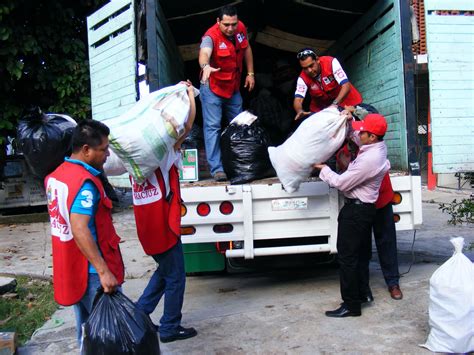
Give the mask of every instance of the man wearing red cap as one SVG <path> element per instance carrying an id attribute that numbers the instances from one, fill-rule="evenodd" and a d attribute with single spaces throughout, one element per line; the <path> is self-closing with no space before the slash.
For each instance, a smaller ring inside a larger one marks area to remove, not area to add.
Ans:
<path id="1" fill-rule="evenodd" d="M 363 121 L 352 121 L 352 129 L 350 133 L 354 141 L 360 146 L 359 154 L 355 160 L 350 163 L 346 171 L 341 174 L 334 173 L 326 164 L 314 164 L 315 168 L 321 169 L 319 176 L 325 182 L 343 192 L 345 197 L 345 204 L 338 215 L 338 238 L 337 245 L 340 268 L 340 285 L 343 302 L 339 308 L 333 311 L 326 311 L 326 317 L 340 317 L 361 316 L 361 304 L 366 297 L 365 291 L 369 289 L 369 262 L 371 254 L 371 234 L 376 211 L 375 203 L 378 199 L 380 186 L 385 175 L 391 167 L 387 157 L 387 148 L 383 139 L 387 129 L 386 119 L 381 114 L 368 114 Z M 348 119 L 352 117 L 348 113 Z"/>

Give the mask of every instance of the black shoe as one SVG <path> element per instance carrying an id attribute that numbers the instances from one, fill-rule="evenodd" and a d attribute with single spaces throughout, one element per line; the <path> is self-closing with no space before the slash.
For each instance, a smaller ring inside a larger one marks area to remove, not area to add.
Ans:
<path id="1" fill-rule="evenodd" d="M 187 339 L 193 337 L 197 335 L 197 331 L 193 328 L 185 328 L 179 325 L 177 333 L 173 335 L 165 337 L 160 336 L 160 339 L 162 343 L 166 343 L 171 342 L 178 340 L 182 340 Z"/>
<path id="2" fill-rule="evenodd" d="M 372 294 L 368 294 L 370 295 L 362 296 L 361 300 L 361 304 L 371 304 L 374 300 L 374 298 Z"/>
<path id="3" fill-rule="evenodd" d="M 325 315 L 329 317 L 341 318 L 348 317 L 356 317 L 361 316 L 361 311 L 352 311 L 348 309 L 345 305 L 341 305 L 338 309 L 331 311 L 327 311 L 326 310 Z"/>

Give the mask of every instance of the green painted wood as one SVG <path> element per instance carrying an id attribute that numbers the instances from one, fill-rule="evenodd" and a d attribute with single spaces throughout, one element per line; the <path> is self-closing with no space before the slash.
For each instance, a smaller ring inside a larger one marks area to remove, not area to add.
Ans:
<path id="1" fill-rule="evenodd" d="M 426 0 L 425 5 L 426 28 L 430 90 L 430 98 L 432 129 L 433 157 L 434 173 L 447 173 L 474 170 L 474 160 L 472 152 L 474 151 L 474 114 L 472 110 L 472 104 L 474 100 L 474 20 L 473 16 L 453 15 L 445 16 L 432 11 L 435 10 L 474 10 L 474 2 L 438 0 Z"/>
<path id="2" fill-rule="evenodd" d="M 471 0 L 425 0 L 425 11 L 438 10 L 474 10 L 474 2 Z"/>
<path id="3" fill-rule="evenodd" d="M 120 52 L 126 48 L 131 47 L 135 44 L 135 37 L 133 31 L 128 31 L 121 34 L 119 37 L 113 38 L 113 40 L 105 43 L 97 48 L 89 46 L 89 54 L 90 62 L 94 65 L 106 59 L 111 55 L 115 55 L 116 53 Z"/>
<path id="4" fill-rule="evenodd" d="M 130 0 L 113 0 L 89 16 L 87 17 L 87 21 L 88 29 L 91 29 L 95 25 L 100 22 L 104 19 L 109 17 L 119 10 L 125 6 L 133 2 Z"/>
<path id="5" fill-rule="evenodd" d="M 102 53 L 94 58 L 91 62 L 94 71 L 91 73 L 95 74 L 116 63 L 133 57 L 130 55 L 134 53 L 133 41 L 130 37 L 130 40 L 123 42 L 116 46 Z"/>
<path id="6" fill-rule="evenodd" d="M 136 80 L 137 68 L 134 26 L 133 0 L 113 0 L 88 17 L 89 64 L 90 66 L 92 114 L 94 119 L 103 120 L 118 116 L 125 112 L 135 104 L 137 96 L 136 89 Z M 118 33 L 116 31 L 123 28 L 127 26 L 128 30 Z M 129 7 L 126 11 L 122 11 L 125 7 Z M 95 26 L 101 22 L 101 26 Z"/>
<path id="7" fill-rule="evenodd" d="M 158 87 L 161 88 L 166 86 L 173 85 L 182 80 L 184 80 L 184 65 L 180 54 L 172 34 L 160 5 L 159 1 L 156 1 L 156 27 L 155 29 L 157 37 L 156 50 L 158 55 L 157 62 L 157 68 L 152 68 L 153 72 L 156 73 Z"/>
<path id="8" fill-rule="evenodd" d="M 447 16 L 433 16 L 430 20 L 430 24 L 435 25 L 440 25 L 443 27 L 449 27 L 453 25 L 460 26 L 468 25 L 468 26 L 472 25 L 472 21 L 474 20 L 471 16 L 466 16 L 454 18 L 442 18 Z M 434 30 L 437 31 L 437 29 Z"/>
<path id="9" fill-rule="evenodd" d="M 132 26 L 134 13 L 132 8 L 131 8 L 116 17 L 110 19 L 107 23 L 95 30 L 89 30 L 89 34 L 88 39 L 90 45 L 95 46 L 97 42 L 109 36 L 118 30 L 123 28 L 125 26 Z"/>
<path id="10" fill-rule="evenodd" d="M 94 93 L 91 97 L 95 100 L 99 101 L 103 103 L 114 102 L 115 99 L 119 97 L 125 97 L 132 96 L 136 94 L 136 90 L 134 87 L 128 86 L 124 86 L 126 87 L 120 87 L 119 89 L 109 90 L 105 92 L 103 91 L 99 91 Z"/>
<path id="11" fill-rule="evenodd" d="M 362 94 L 365 102 L 372 104 L 382 113 L 386 116 L 389 127 L 386 137 L 386 141 L 389 151 L 389 158 L 394 169 L 407 169 L 408 162 L 406 130 L 405 95 L 401 45 L 400 22 L 399 18 L 400 10 L 398 1 L 385 0 L 377 2 L 371 10 L 343 36 L 328 53 L 335 53 L 340 60 L 351 81 Z"/>

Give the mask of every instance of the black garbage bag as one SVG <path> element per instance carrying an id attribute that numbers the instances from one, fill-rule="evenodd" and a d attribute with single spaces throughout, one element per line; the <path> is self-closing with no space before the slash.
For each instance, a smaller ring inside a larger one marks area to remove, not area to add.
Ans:
<path id="1" fill-rule="evenodd" d="M 151 355 L 156 354 L 160 354 L 160 349 L 157 334 L 154 326 L 148 315 L 136 307 L 134 303 L 122 293 L 118 291 L 112 294 L 103 293 L 103 290 L 99 290 L 94 301 L 94 307 L 87 321 L 83 326 L 82 353 L 86 355 L 103 355 L 144 354 Z"/>
<path id="2" fill-rule="evenodd" d="M 194 124 L 191 130 L 187 136 L 186 137 L 181 146 L 184 149 L 198 149 L 202 147 L 203 147 L 203 132 L 202 128 L 198 125 Z"/>
<path id="3" fill-rule="evenodd" d="M 249 182 L 258 179 L 274 176 L 276 176 L 270 161 L 267 149 L 269 145 L 268 137 L 263 128 L 258 125 L 257 121 L 250 125 L 230 124 L 223 132 L 220 138 L 222 159 L 224 170 L 232 184 L 240 184 Z"/>
<path id="4" fill-rule="evenodd" d="M 24 155 L 26 161 L 32 173 L 37 177 L 42 179 L 54 170 L 64 161 L 64 156 L 71 154 L 71 141 L 73 132 L 76 122 L 70 117 L 65 115 L 49 114 L 42 113 L 40 109 L 37 107 L 28 111 L 20 120 L 17 127 L 17 136 L 19 149 Z"/>
<path id="5" fill-rule="evenodd" d="M 276 146 L 282 144 L 286 139 L 290 132 L 294 117 L 294 113 L 283 107 L 279 100 L 267 89 L 261 89 L 256 97 L 251 100 L 249 106 L 249 110 L 257 116 L 260 123 L 267 133 L 269 137 L 269 145 Z"/>

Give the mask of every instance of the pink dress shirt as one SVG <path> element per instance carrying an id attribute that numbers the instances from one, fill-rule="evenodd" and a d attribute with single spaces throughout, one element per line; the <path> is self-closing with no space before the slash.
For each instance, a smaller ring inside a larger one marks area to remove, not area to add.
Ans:
<path id="1" fill-rule="evenodd" d="M 320 170 L 319 178 L 324 181 L 330 186 L 342 191 L 345 197 L 359 200 L 366 203 L 375 203 L 378 197 L 381 183 L 385 175 L 390 168 L 390 164 L 387 158 L 387 148 L 385 142 L 381 141 L 373 144 L 365 145 L 361 146 L 358 154 L 355 160 L 350 163 L 346 171 L 340 175 L 334 172 L 327 166 Z M 354 130 L 353 134 L 356 135 L 358 132 Z M 361 142 L 356 138 L 356 143 Z"/>

